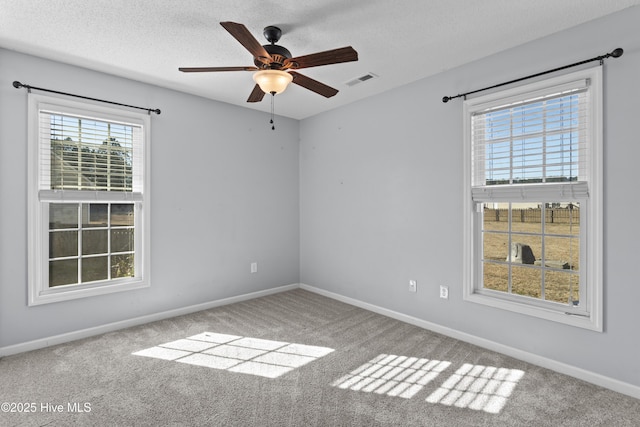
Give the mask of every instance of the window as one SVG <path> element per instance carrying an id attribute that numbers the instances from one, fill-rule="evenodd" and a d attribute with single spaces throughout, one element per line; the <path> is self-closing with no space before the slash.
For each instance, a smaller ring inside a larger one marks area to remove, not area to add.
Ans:
<path id="1" fill-rule="evenodd" d="M 149 119 L 147 115 L 49 96 L 29 94 L 29 306 L 145 287 L 149 285 L 148 193 Z"/>
<path id="2" fill-rule="evenodd" d="M 602 332 L 602 68 L 596 67 L 509 90 L 464 101 L 465 136 L 464 159 L 465 163 L 464 220 L 465 253 L 464 296 L 466 300 Z"/>

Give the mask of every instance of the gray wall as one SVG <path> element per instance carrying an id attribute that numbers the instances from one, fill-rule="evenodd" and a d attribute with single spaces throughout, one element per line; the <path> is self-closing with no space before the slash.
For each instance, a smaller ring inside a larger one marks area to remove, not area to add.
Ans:
<path id="1" fill-rule="evenodd" d="M 278 118 L 276 132 L 271 131 L 266 114 L 111 76 L 0 49 L 0 266 L 0 347 L 169 310 L 299 282 L 298 121 Z M 32 307 L 27 307 L 27 92 L 11 87 L 15 79 L 27 84 L 130 104 L 162 109 L 162 115 L 152 115 L 151 168 L 151 287 L 147 289 Z M 250 264 L 258 261 L 259 273 L 250 275 Z"/>
<path id="2" fill-rule="evenodd" d="M 640 115 L 640 40 L 638 29 L 640 6 L 458 68 L 384 94 L 302 121 L 300 153 L 301 250 L 301 282 L 314 286 L 620 380 L 640 386 L 638 318 L 640 283 L 637 270 L 640 200 L 636 186 L 640 143 L 636 124 Z M 605 333 L 597 333 L 462 301 L 462 103 L 459 99 L 443 105 L 441 97 L 472 90 L 608 53 L 618 46 L 626 49 L 623 58 L 607 60 L 605 67 L 604 228 L 605 237 L 604 284 Z M 450 286 L 450 300 L 438 299 L 438 287 L 442 284 Z M 418 294 L 408 293 L 408 279 L 418 280 Z"/>

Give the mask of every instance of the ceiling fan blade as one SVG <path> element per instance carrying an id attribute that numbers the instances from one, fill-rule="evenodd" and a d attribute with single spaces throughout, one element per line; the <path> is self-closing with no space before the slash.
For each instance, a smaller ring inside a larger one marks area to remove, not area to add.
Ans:
<path id="1" fill-rule="evenodd" d="M 180 67 L 178 71 L 187 72 L 210 72 L 231 71 L 255 71 L 259 69 L 253 66 L 239 66 L 237 67 Z"/>
<path id="2" fill-rule="evenodd" d="M 256 84 L 253 89 L 247 100 L 247 102 L 261 102 L 265 94 L 260 88 L 258 84 Z"/>
<path id="3" fill-rule="evenodd" d="M 306 68 L 352 61 L 358 61 L 358 53 L 350 46 L 341 48 L 325 51 L 284 60 L 285 65 L 290 64 L 292 69 Z"/>
<path id="4" fill-rule="evenodd" d="M 293 71 L 288 72 L 294 77 L 292 82 L 327 98 L 331 97 L 337 94 L 338 90 L 331 87 L 320 82 L 298 73 Z"/>
<path id="5" fill-rule="evenodd" d="M 271 61 L 271 56 L 243 24 L 236 23 L 227 21 L 219 23 L 256 58 L 261 60 L 261 62 L 270 63 Z"/>

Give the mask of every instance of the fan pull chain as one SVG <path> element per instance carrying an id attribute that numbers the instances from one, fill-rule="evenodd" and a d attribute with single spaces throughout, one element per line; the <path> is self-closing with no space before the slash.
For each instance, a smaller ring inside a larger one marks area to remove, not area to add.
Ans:
<path id="1" fill-rule="evenodd" d="M 274 104 L 275 92 L 271 92 L 272 97 L 271 98 L 271 115 L 270 124 L 272 124 L 271 130 L 275 130 L 274 119 Z"/>

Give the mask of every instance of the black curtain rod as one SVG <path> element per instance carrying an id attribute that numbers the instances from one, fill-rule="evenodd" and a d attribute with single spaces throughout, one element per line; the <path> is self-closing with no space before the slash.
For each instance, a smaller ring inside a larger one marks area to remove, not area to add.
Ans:
<path id="1" fill-rule="evenodd" d="M 598 61 L 602 64 L 605 59 L 610 57 L 617 58 L 623 55 L 623 48 L 617 48 L 610 53 L 585 60 L 568 65 L 545 71 L 502 83 L 476 90 L 453 96 L 446 96 L 441 99 L 445 104 L 450 100 L 461 97 L 465 97 L 468 95 L 487 90 L 518 82 L 524 80 L 532 78 L 562 70 L 587 63 L 594 61 Z"/>
<path id="2" fill-rule="evenodd" d="M 58 91 L 23 84 L 18 81 L 14 81 L 12 85 L 16 88 L 27 88 L 29 91 L 33 89 L 36 90 L 58 94 L 80 98 L 95 101 L 126 107 L 137 109 L 146 110 L 149 114 L 152 112 L 157 114 L 161 114 L 161 109 L 153 109 L 125 104 L 90 97 Z"/>

